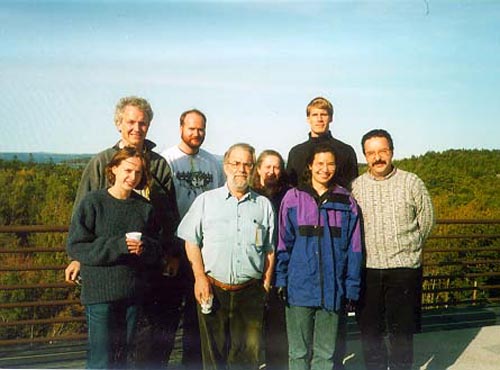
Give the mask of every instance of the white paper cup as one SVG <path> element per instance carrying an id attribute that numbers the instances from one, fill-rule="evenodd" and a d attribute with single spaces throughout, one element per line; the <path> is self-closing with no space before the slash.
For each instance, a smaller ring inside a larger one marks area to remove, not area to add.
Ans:
<path id="1" fill-rule="evenodd" d="M 141 240 L 142 234 L 141 232 L 130 232 L 126 233 L 126 239 L 131 239 L 139 241 Z"/>
<path id="2" fill-rule="evenodd" d="M 206 301 L 202 301 L 201 304 L 201 312 L 204 314 L 210 314 L 212 311 L 213 300 L 213 296 L 210 296 Z"/>

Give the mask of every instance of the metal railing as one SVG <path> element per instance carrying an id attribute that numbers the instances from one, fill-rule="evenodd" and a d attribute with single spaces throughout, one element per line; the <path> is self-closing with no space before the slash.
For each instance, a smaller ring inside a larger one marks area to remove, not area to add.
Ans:
<path id="1" fill-rule="evenodd" d="M 68 261 L 64 247 L 66 234 L 68 230 L 68 226 L 0 226 L 0 346 L 39 343 L 72 341 L 85 339 L 85 319 L 79 299 L 79 288 L 64 282 L 64 270 Z M 437 225 L 428 241 L 424 250 L 424 259 L 422 301 L 422 310 L 443 309 L 461 306 L 473 306 L 493 304 L 500 302 L 500 246 L 498 242 L 500 235 L 500 220 L 438 220 Z M 51 240 L 36 240 L 35 235 L 57 235 Z"/>

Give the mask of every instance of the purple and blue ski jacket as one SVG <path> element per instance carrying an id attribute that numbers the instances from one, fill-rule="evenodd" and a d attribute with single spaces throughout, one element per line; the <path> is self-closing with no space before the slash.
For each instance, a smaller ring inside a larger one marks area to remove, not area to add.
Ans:
<path id="1" fill-rule="evenodd" d="M 344 299 L 358 300 L 360 291 L 362 262 L 363 262 L 360 222 L 357 203 L 347 190 L 339 186 L 335 186 L 320 197 L 311 189 L 292 188 L 285 195 L 281 204 L 279 215 L 279 232 L 277 252 L 276 287 L 286 287 L 288 292 L 288 303 L 295 306 L 320 307 L 330 311 L 339 311 Z"/>

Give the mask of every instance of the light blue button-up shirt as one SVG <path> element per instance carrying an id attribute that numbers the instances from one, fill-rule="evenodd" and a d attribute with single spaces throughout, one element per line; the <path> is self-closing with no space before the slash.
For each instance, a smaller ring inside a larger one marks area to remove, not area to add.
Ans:
<path id="1" fill-rule="evenodd" d="M 239 200 L 230 194 L 227 184 L 225 186 L 200 194 L 195 200 L 179 225 L 177 232 L 178 237 L 200 247 L 206 273 L 217 280 L 229 284 L 241 284 L 251 279 L 261 279 L 263 274 L 266 253 L 274 250 L 274 212 L 270 201 L 265 197 L 250 190 L 246 195 Z"/>

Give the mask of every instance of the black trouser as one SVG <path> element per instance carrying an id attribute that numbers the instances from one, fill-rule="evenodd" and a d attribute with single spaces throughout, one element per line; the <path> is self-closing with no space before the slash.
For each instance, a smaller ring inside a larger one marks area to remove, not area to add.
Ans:
<path id="1" fill-rule="evenodd" d="M 216 286 L 212 286 L 214 301 L 211 314 L 202 314 L 198 306 L 203 364 L 203 370 L 255 370 L 259 368 L 263 346 L 262 341 L 264 310 L 264 306 L 266 295 L 261 281 L 257 282 L 239 291 L 226 291 Z"/>
<path id="2" fill-rule="evenodd" d="M 359 310 L 359 320 L 366 370 L 386 370 L 389 365 L 392 370 L 411 370 L 413 359 L 413 335 L 416 323 L 415 307 L 416 297 L 419 291 L 421 269 L 398 268 L 396 269 L 366 269 L 364 276 L 364 289 L 361 299 Z M 386 346 L 386 338 L 389 346 Z"/>
<path id="3" fill-rule="evenodd" d="M 180 310 L 182 299 L 182 291 L 179 287 L 179 277 L 171 278 L 162 276 L 160 272 L 147 277 L 148 284 L 144 287 L 144 299 L 138 321 L 136 340 L 135 361 L 136 368 L 141 369 L 159 369 L 167 366 L 175 341 L 175 336 L 180 318 Z"/>

